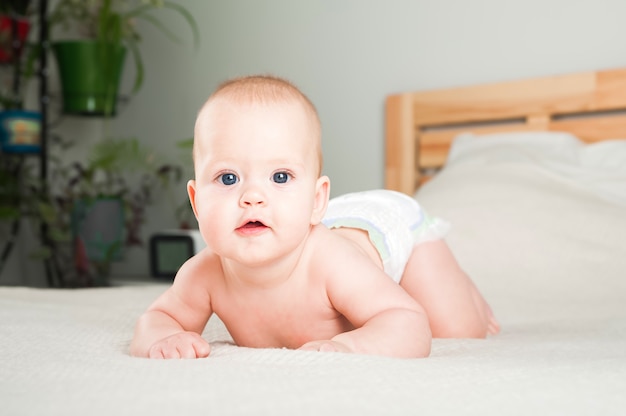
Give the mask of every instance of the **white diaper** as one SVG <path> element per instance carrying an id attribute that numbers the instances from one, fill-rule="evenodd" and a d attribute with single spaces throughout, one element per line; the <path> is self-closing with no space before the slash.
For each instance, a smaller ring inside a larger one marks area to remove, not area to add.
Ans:
<path id="1" fill-rule="evenodd" d="M 415 199 L 398 192 L 386 190 L 369 191 L 346 194 L 331 200 L 322 223 L 329 228 L 347 227 L 361 229 L 367 231 L 371 241 L 378 251 L 383 263 L 384 270 L 395 281 L 399 283 L 408 260 L 415 244 L 440 239 L 446 234 L 449 228 L 449 224 L 441 219 L 428 216 Z"/>

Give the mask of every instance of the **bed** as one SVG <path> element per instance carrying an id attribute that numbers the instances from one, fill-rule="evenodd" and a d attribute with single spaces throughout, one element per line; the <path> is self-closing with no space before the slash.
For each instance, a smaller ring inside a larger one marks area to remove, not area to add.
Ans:
<path id="1" fill-rule="evenodd" d="M 425 209 L 453 224 L 446 241 L 491 304 L 503 331 L 484 340 L 435 339 L 430 358 L 409 360 L 358 355 L 307 352 L 282 349 L 250 349 L 235 346 L 220 320 L 212 317 L 203 335 L 214 346 L 211 357 L 200 360 L 162 361 L 130 358 L 127 351 L 136 318 L 166 286 L 158 283 L 77 290 L 52 290 L 17 287 L 0 287 L 0 413 L 10 415 L 139 415 L 201 414 L 228 415 L 337 414 L 496 415 L 507 414 L 620 415 L 626 412 L 626 151 L 626 79 L 626 70 L 612 70 L 485 85 L 389 95 L 386 108 L 386 187 L 416 196 Z"/>

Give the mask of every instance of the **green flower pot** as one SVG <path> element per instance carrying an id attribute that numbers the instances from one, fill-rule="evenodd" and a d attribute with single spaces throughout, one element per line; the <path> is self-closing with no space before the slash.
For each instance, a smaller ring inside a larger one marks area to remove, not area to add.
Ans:
<path id="1" fill-rule="evenodd" d="M 110 44 L 93 41 L 62 41 L 53 43 L 52 47 L 58 64 L 61 82 L 63 102 L 63 112 L 67 114 L 97 116 L 108 116 L 115 115 L 120 80 L 127 48 L 120 44 Z"/>

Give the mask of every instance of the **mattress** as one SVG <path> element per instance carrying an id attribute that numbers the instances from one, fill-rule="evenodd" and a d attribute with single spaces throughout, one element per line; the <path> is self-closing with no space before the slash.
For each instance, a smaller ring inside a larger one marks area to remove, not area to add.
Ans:
<path id="1" fill-rule="evenodd" d="M 128 348 L 136 319 L 167 286 L 163 284 L 127 284 L 108 288 L 68 290 L 0 286 L 0 413 L 8 415 L 169 415 L 173 414 L 260 415 L 326 414 L 385 415 L 407 414 L 432 415 L 624 414 L 626 410 L 626 231 L 626 207 L 620 191 L 626 192 L 626 164 L 618 162 L 626 141 L 602 151 L 581 144 L 574 138 L 555 138 L 565 143 L 560 151 L 536 150 L 547 143 L 517 136 L 506 142 L 474 137 L 460 138 L 446 167 L 415 195 L 427 210 L 453 224 L 446 241 L 493 308 L 503 328 L 500 334 L 483 339 L 434 339 L 431 356 L 423 359 L 398 359 L 354 354 L 309 352 L 284 349 L 254 349 L 235 346 L 223 324 L 213 316 L 202 335 L 213 345 L 210 357 L 196 360 L 153 360 L 129 357 Z M 569 161 L 561 163 L 567 149 Z"/>

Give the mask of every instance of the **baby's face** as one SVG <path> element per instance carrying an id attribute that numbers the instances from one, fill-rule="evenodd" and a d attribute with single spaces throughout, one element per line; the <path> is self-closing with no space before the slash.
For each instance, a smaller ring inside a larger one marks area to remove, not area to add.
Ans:
<path id="1" fill-rule="evenodd" d="M 303 242 L 312 224 L 319 222 L 319 214 L 314 210 L 319 204 L 317 194 L 319 186 L 317 137 L 308 114 L 298 105 L 281 103 L 269 105 L 222 103 L 210 105 L 201 111 L 195 129 L 196 150 L 195 157 L 196 180 L 190 194 L 202 234 L 209 247 L 219 255 L 251 264 L 267 261 L 290 252 Z"/>

